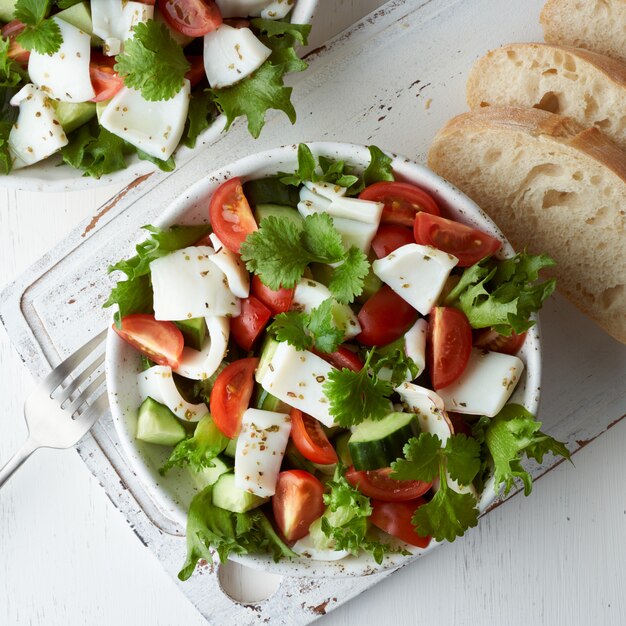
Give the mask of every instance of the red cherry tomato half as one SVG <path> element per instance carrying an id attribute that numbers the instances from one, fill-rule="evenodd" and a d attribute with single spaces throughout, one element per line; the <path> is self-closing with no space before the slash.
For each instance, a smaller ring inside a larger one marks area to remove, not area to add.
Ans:
<path id="1" fill-rule="evenodd" d="M 371 503 L 373 511 L 369 519 L 377 527 L 389 534 L 411 545 L 422 548 L 426 548 L 429 544 L 431 538 L 420 536 L 416 531 L 411 521 L 416 510 L 426 502 L 422 497 L 418 499 L 404 502 L 385 502 L 377 500 L 372 500 Z"/>
<path id="2" fill-rule="evenodd" d="M 215 424 L 223 434 L 232 439 L 238 435 L 241 427 L 242 415 L 248 407 L 254 384 L 254 375 L 259 359 L 250 357 L 231 362 L 218 376 L 210 395 L 210 408 Z"/>
<path id="3" fill-rule="evenodd" d="M 427 338 L 427 360 L 432 383 L 436 390 L 449 386 L 459 378 L 465 369 L 469 360 L 472 344 L 472 331 L 466 316 L 459 310 L 453 307 L 434 307 L 430 314 Z"/>
<path id="4" fill-rule="evenodd" d="M 122 318 L 120 329 L 114 323 L 112 328 L 119 336 L 153 361 L 161 365 L 167 365 L 174 369 L 178 368 L 184 345 L 184 339 L 181 331 L 173 322 L 156 320 L 152 314 L 131 314 Z"/>
<path id="5" fill-rule="evenodd" d="M 508 338 L 490 328 L 479 330 L 474 340 L 474 346 L 486 350 L 498 352 L 505 354 L 514 355 L 521 349 L 526 337 L 526 333 L 518 334 L 513 332 Z"/>
<path id="6" fill-rule="evenodd" d="M 412 227 L 416 213 L 423 211 L 435 215 L 440 215 L 440 210 L 436 202 L 426 191 L 412 184 L 400 182 L 380 182 L 369 186 L 359 195 L 361 199 L 385 203 L 381 220 L 385 224 L 394 224 L 402 226 Z"/>
<path id="7" fill-rule="evenodd" d="M 383 287 L 365 302 L 358 314 L 358 319 L 362 329 L 361 333 L 357 336 L 357 340 L 365 346 L 380 346 L 388 344 L 402 336 L 416 321 L 419 313 L 385 284 Z"/>
<path id="8" fill-rule="evenodd" d="M 249 234 L 259 229 L 243 191 L 241 180 L 236 176 L 222 184 L 214 193 L 210 203 L 209 210 L 211 224 L 215 233 L 224 245 L 233 252 L 239 253 L 239 248 Z"/>
<path id="9" fill-rule="evenodd" d="M 427 482 L 412 480 L 396 480 L 389 475 L 394 471 L 390 468 L 383 468 L 375 470 L 363 471 L 355 470 L 352 465 L 346 472 L 345 476 L 349 483 L 366 496 L 384 501 L 395 502 L 412 500 L 425 494 L 432 486 L 432 482 Z"/>
<path id="10" fill-rule="evenodd" d="M 251 288 L 252 293 L 271 311 L 272 315 L 276 315 L 290 310 L 293 299 L 295 289 L 282 288 L 276 291 L 271 289 L 265 285 L 257 275 L 254 275 L 252 279 Z"/>
<path id="11" fill-rule="evenodd" d="M 290 413 L 292 426 L 291 431 L 291 437 L 298 451 L 307 459 L 317 464 L 329 465 L 337 462 L 338 458 L 334 449 L 327 437 L 319 421 L 295 408 L 292 408 Z"/>
<path id="12" fill-rule="evenodd" d="M 191 66 L 185 75 L 185 76 L 190 82 L 191 88 L 197 86 L 206 76 L 203 57 L 199 55 L 191 55 L 186 57 Z"/>
<path id="13" fill-rule="evenodd" d="M 415 241 L 419 244 L 432 246 L 455 256 L 459 259 L 458 267 L 467 267 L 472 265 L 487 256 L 495 253 L 502 245 L 499 240 L 487 234 L 458 222 L 437 216 L 421 213 L 415 216 L 414 227 L 414 233 Z"/>
<path id="14" fill-rule="evenodd" d="M 105 101 L 113 97 L 124 85 L 123 79 L 114 71 L 115 57 L 108 57 L 98 52 L 92 50 L 89 70 L 90 77 L 96 96 L 90 101 L 95 102 Z"/>
<path id="15" fill-rule="evenodd" d="M 158 5 L 167 23 L 175 30 L 189 37 L 200 37 L 216 29 L 222 22 L 222 17 L 219 8 L 213 0 L 159 0 Z"/>
<path id="16" fill-rule="evenodd" d="M 382 258 L 394 251 L 398 248 L 408 244 L 415 243 L 412 231 L 405 227 L 393 224 L 381 224 L 372 242 L 372 247 L 377 257 Z"/>
<path id="17" fill-rule="evenodd" d="M 336 352 L 329 353 L 325 353 L 312 349 L 315 353 L 338 369 L 343 369 L 345 368 L 357 372 L 363 368 L 363 363 L 359 356 L 355 352 L 344 346 L 339 346 Z"/>
<path id="18" fill-rule="evenodd" d="M 239 316 L 230 319 L 230 330 L 235 340 L 240 347 L 247 351 L 251 350 L 255 342 L 267 324 L 271 316 L 270 310 L 254 296 L 250 296 L 246 299 L 241 300 L 241 312 Z"/>
<path id="19" fill-rule="evenodd" d="M 275 493 L 272 499 L 272 506 L 275 520 L 284 537 L 290 542 L 296 541 L 308 534 L 311 523 L 320 517 L 324 512 L 323 494 L 324 488 L 321 482 L 311 474 L 303 470 L 290 470 L 279 473 Z"/>
<path id="20" fill-rule="evenodd" d="M 26 66 L 28 63 L 30 56 L 30 51 L 25 49 L 16 41 L 16 37 L 26 28 L 25 24 L 18 20 L 12 20 L 3 26 L 0 30 L 1 38 L 9 40 L 8 57 L 20 64 Z"/>

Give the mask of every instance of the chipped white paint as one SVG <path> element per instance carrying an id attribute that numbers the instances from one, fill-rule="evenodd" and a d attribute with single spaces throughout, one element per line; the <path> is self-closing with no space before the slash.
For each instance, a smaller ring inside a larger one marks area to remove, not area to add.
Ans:
<path id="1" fill-rule="evenodd" d="M 491 513 L 468 537 L 397 574 L 325 619 L 326 624 L 528 624 L 626 624 L 626 580 L 623 562 L 626 547 L 623 450 L 626 446 L 626 420 L 576 456 L 576 469 L 562 465 L 538 484 L 530 501 L 520 497 Z M 0 624 L 71 625 L 86 624 L 205 624 L 127 527 L 124 517 L 114 512 L 98 482 L 171 575 L 179 568 L 180 540 L 158 532 L 138 505 L 135 497 L 154 520 L 158 515 L 137 489 L 131 497 L 119 481 L 135 482 L 130 474 L 116 475 L 92 438 L 79 448 L 96 481 L 85 471 L 77 454 L 41 451 L 5 486 L 0 499 Z M 257 149 L 296 139 L 337 139 L 376 143 L 422 160 L 429 140 L 445 118 L 463 109 L 463 83 L 467 68 L 485 49 L 512 40 L 531 40 L 540 36 L 536 21 L 541 1 L 435 1 L 394 3 L 395 11 L 361 27 L 314 61 L 313 72 L 298 85 L 299 124 L 294 130 L 273 117 Z M 106 280 L 105 265 L 122 250 L 129 251 L 138 226 L 149 221 L 210 162 L 214 168 L 245 153 L 249 144 L 240 129 L 170 179 L 156 174 L 103 216 L 88 245 L 58 264 L 80 242 L 89 220 L 46 256 L 8 293 L 1 312 L 28 370 L 42 373 L 48 360 L 56 362 L 55 344 L 65 355 L 80 344 L 106 320 L 96 306 Z M 558 296 L 547 305 L 542 321 L 544 343 L 544 384 L 541 415 L 547 430 L 575 445 L 600 433 L 626 412 L 624 393 L 626 349 L 604 335 Z M 114 190 L 110 188 L 64 196 L 49 196 L 0 190 L 0 282 L 12 280 Z M 215 624 L 254 624 L 272 615 L 271 624 L 297 624 L 312 620 L 380 580 L 383 576 L 339 582 L 284 583 L 272 600 L 255 609 L 224 603 L 215 578 L 206 574 L 180 587 Z M 0 459 L 6 458 L 24 436 L 20 403 L 33 385 L 4 333 L 0 331 L 0 394 L 4 407 L 0 438 Z M 340 116 L 332 117 L 321 84 L 362 89 L 362 97 L 345 98 Z M 377 2 L 336 2 L 338 13 L 329 17 L 328 33 L 363 7 Z M 111 424 L 105 419 L 95 434 L 108 457 L 119 463 L 117 448 L 110 440 Z M 19 296 L 28 287 L 20 307 L 42 347 L 31 342 L 29 327 L 16 325 Z M 408 56 L 396 68 L 381 50 Z M 399 19 L 420 3 L 425 6 L 413 18 Z M 371 83 L 359 77 L 373 74 L 379 78 Z M 40 314 L 57 308 L 55 317 Z M 479 28 L 492 22 L 497 28 Z"/>

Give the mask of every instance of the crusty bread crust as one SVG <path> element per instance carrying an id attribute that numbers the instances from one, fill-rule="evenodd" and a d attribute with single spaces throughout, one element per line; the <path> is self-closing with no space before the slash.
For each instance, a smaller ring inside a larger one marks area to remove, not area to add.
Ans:
<path id="1" fill-rule="evenodd" d="M 491 51 L 476 62 L 470 73 L 467 84 L 467 100 L 471 109 L 488 106 L 507 106 L 534 107 L 574 118 L 585 126 L 598 126 L 622 148 L 626 150 L 626 64 L 606 56 L 585 50 L 571 47 L 537 43 L 519 43 L 506 45 Z"/>
<path id="2" fill-rule="evenodd" d="M 540 20 L 544 30 L 544 39 L 549 43 L 569 45 L 588 49 L 626 62 L 626 0 L 547 0 L 541 13 Z"/>
<path id="3" fill-rule="evenodd" d="M 575 304 L 618 340 L 626 343 L 626 155 L 596 128 L 585 128 L 573 120 L 540 110 L 506 107 L 488 107 L 455 117 L 437 134 L 429 152 L 429 166 L 473 198 L 498 224 L 517 249 L 527 247 L 535 253 L 544 252 L 554 257 L 558 264 L 554 272 L 558 279 L 559 289 Z"/>

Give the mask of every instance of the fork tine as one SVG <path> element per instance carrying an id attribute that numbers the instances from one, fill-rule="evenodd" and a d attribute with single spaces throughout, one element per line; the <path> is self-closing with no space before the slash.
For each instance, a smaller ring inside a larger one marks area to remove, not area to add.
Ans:
<path id="1" fill-rule="evenodd" d="M 93 380 L 72 403 L 66 410 L 72 417 L 76 411 L 88 401 L 93 394 L 105 381 L 105 374 L 101 373 L 98 377 Z"/>
<path id="2" fill-rule="evenodd" d="M 92 427 L 104 413 L 108 407 L 108 397 L 104 389 L 100 394 L 85 411 L 76 417 L 73 423 L 77 431 L 79 438 L 76 442 L 77 444 L 84 434 L 92 428 Z"/>
<path id="3" fill-rule="evenodd" d="M 91 354 L 95 351 L 96 347 L 104 340 L 108 331 L 107 328 L 54 368 L 46 377 L 42 383 L 52 393 L 68 376 L 71 372 Z"/>
<path id="4" fill-rule="evenodd" d="M 71 381 L 60 393 L 60 394 L 54 398 L 62 405 L 99 367 L 103 364 L 105 356 L 103 353 L 98 357 L 86 368 Z"/>

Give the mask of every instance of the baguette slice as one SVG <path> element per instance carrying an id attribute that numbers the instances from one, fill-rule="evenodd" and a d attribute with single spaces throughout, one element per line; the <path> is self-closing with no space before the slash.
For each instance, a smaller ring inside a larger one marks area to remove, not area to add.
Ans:
<path id="1" fill-rule="evenodd" d="M 574 118 L 586 127 L 596 126 L 602 130 L 622 148 L 626 150 L 626 64 L 606 56 L 578 48 L 535 43 L 525 44 L 512 44 L 493 50 L 476 62 L 470 74 L 467 85 L 467 100 L 471 109 L 487 106 L 510 106 L 533 107 Z"/>
<path id="2" fill-rule="evenodd" d="M 488 107 L 453 118 L 436 136 L 429 152 L 429 165 L 434 171 L 454 184 L 480 205 L 502 229 L 516 249 L 550 254 L 558 263 L 553 273 L 558 279 L 558 287 L 570 300 L 619 341 L 626 342 L 626 155 L 596 128 L 585 128 L 573 120 L 538 109 Z"/>
<path id="3" fill-rule="evenodd" d="M 588 49 L 626 62 L 626 0 L 548 0 L 541 13 L 540 20 L 544 30 L 544 39 L 549 43 L 569 45 Z"/>

